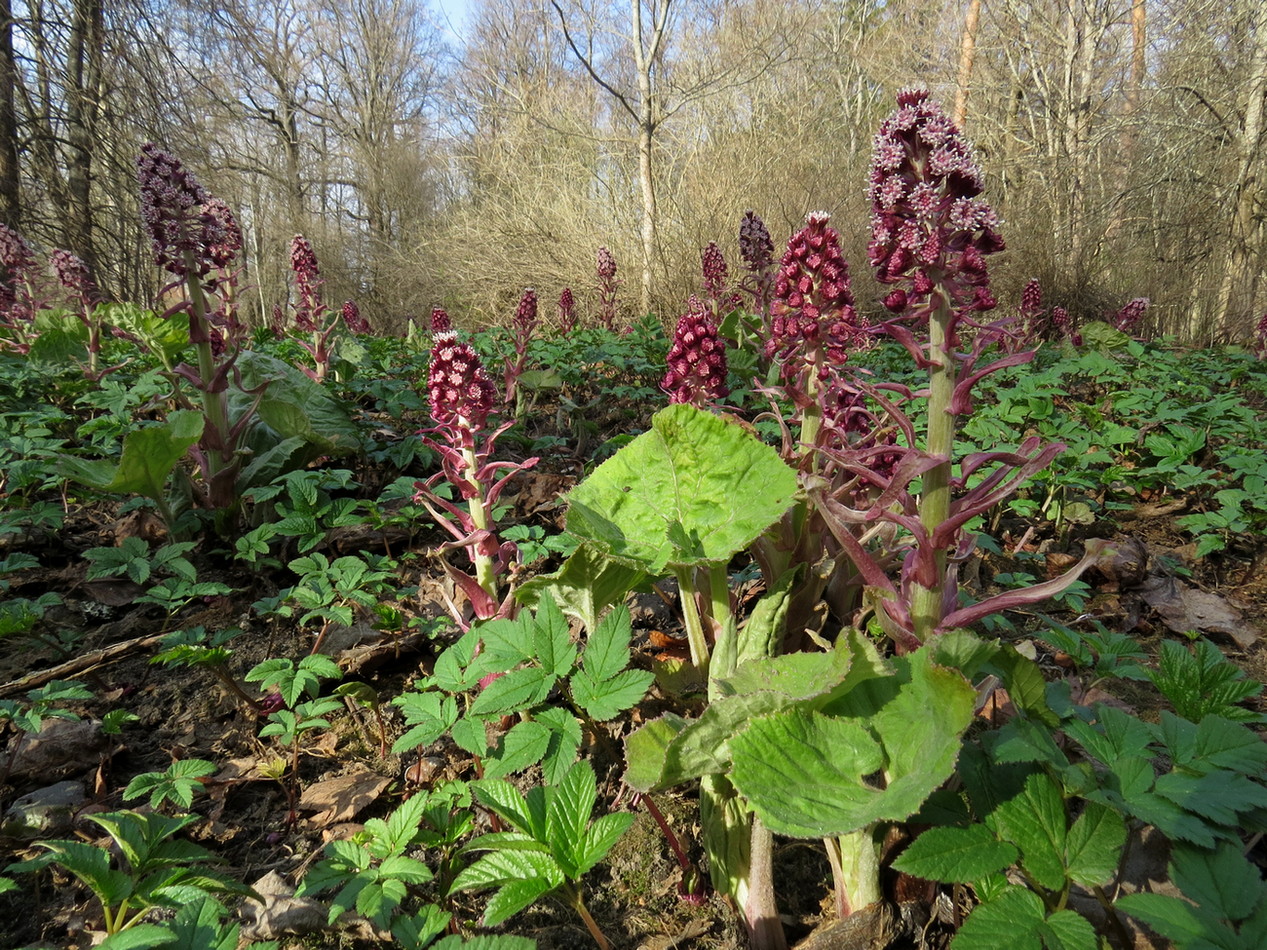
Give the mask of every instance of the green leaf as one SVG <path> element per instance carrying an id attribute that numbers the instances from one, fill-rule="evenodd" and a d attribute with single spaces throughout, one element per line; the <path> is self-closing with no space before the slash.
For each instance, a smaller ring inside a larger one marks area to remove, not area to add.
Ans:
<path id="1" fill-rule="evenodd" d="M 1066 841 L 1066 866 L 1069 879 L 1089 889 L 1107 883 L 1117 871 L 1121 850 L 1125 843 L 1127 835 L 1126 825 L 1120 813 L 1114 809 L 1093 802 L 1087 804 L 1083 812 L 1069 829 Z"/>
<path id="2" fill-rule="evenodd" d="M 416 836 L 422 819 L 426 811 L 429 799 L 425 792 L 412 796 L 396 808 L 386 821 L 385 830 L 385 838 L 391 854 L 400 854 L 412 843 Z"/>
<path id="3" fill-rule="evenodd" d="M 535 617 L 533 644 L 535 657 L 545 671 L 556 677 L 564 677 L 570 673 L 577 657 L 577 648 L 571 640 L 567 622 L 552 598 L 544 594 L 540 599 Z"/>
<path id="4" fill-rule="evenodd" d="M 596 780 L 592 767 L 583 760 L 575 763 L 549 798 L 546 816 L 546 838 L 564 875 L 571 879 L 579 878 L 582 872 L 579 868 L 585 843 L 585 834 L 597 796 Z"/>
<path id="5" fill-rule="evenodd" d="M 480 802 L 515 828 L 543 840 L 545 832 L 544 824 L 538 827 L 523 796 L 512 784 L 500 779 L 483 779 L 470 783 L 470 787 Z"/>
<path id="6" fill-rule="evenodd" d="M 530 720 L 517 723 L 503 736 L 496 750 L 485 759 L 484 775 L 489 778 L 497 778 L 513 773 L 522 771 L 542 760 L 548 750 L 552 733 L 545 725 Z"/>
<path id="7" fill-rule="evenodd" d="M 1056 892 L 1063 887 L 1066 879 L 1065 862 L 1067 835 L 1067 821 L 1061 789 L 1046 773 L 1034 772 L 1027 776 L 1022 786 L 1013 797 L 1003 801 L 985 818 L 985 822 L 1003 839 L 1017 845 L 1022 853 L 1022 865 L 1040 886 Z"/>
<path id="8" fill-rule="evenodd" d="M 109 461 L 88 461 L 68 456 L 59 456 L 59 470 L 67 477 L 104 492 L 119 494 L 138 494 L 156 501 L 165 499 L 164 488 L 173 468 L 191 446 L 202 437 L 204 421 L 202 414 L 191 410 L 177 410 L 168 414 L 165 423 L 133 430 L 124 437 L 122 454 L 117 465 Z"/>
<path id="9" fill-rule="evenodd" d="M 527 709 L 545 701 L 556 681 L 554 672 L 538 667 L 530 667 L 509 672 L 487 685 L 471 705 L 468 714 L 474 716 L 489 714 L 503 715 Z"/>
<path id="10" fill-rule="evenodd" d="M 270 444 L 297 437 L 303 440 L 305 447 L 303 463 L 320 455 L 343 456 L 360 451 L 362 444 L 359 431 L 343 404 L 321 385 L 306 376 L 290 364 L 256 351 L 243 351 L 234 367 L 241 374 L 242 390 L 230 387 L 230 415 L 236 421 L 242 417 L 256 397 L 247 393 L 266 384 L 256 410 L 258 419 L 276 434 Z"/>
<path id="11" fill-rule="evenodd" d="M 235 924 L 225 925 L 221 919 L 226 910 L 220 903 L 209 897 L 182 906 L 170 926 L 177 939 L 172 950 L 237 950 L 239 927 Z"/>
<path id="12" fill-rule="evenodd" d="M 932 828 L 920 834 L 892 865 L 897 870 L 926 880 L 950 883 L 971 883 L 995 872 L 1002 871 L 1017 861 L 1020 852 L 1012 845 L 1001 841 L 984 825 L 975 824 L 964 828 L 952 827 Z"/>
<path id="13" fill-rule="evenodd" d="M 1231 928 L 1186 901 L 1166 895 L 1147 893 L 1123 895 L 1115 901 L 1116 908 L 1142 921 L 1158 933 L 1185 950 L 1224 950 L 1228 948 L 1242 946 Z"/>
<path id="14" fill-rule="evenodd" d="M 484 925 L 491 927 L 501 923 L 510 917 L 529 906 L 558 886 L 547 878 L 531 877 L 510 882 L 502 886 L 488 902 L 483 918 Z"/>
<path id="15" fill-rule="evenodd" d="M 1091 922 L 1080 914 L 1071 910 L 1060 910 L 1048 917 L 1041 931 L 1047 950 L 1099 950 L 1100 945 Z"/>
<path id="16" fill-rule="evenodd" d="M 577 878 L 586 873 L 598 862 L 604 858 L 617 841 L 634 823 L 635 816 L 628 813 L 614 813 L 601 816 L 586 830 L 584 842 L 577 852 Z"/>
<path id="17" fill-rule="evenodd" d="M 1236 843 L 1224 841 L 1213 850 L 1199 849 L 1180 844 L 1172 850 L 1171 863 L 1172 878 L 1184 896 L 1194 901 L 1204 910 L 1229 921 L 1238 922 L 1250 916 L 1267 889 L 1257 868 L 1244 857 L 1242 850 Z"/>
<path id="18" fill-rule="evenodd" d="M 599 615 L 610 606 L 620 603 L 628 593 L 646 581 L 646 573 L 633 566 L 619 562 L 603 554 L 592 545 L 581 544 L 556 573 L 536 577 L 524 583 L 516 592 L 516 599 L 523 604 L 534 604 L 543 596 L 548 596 L 568 615 L 577 618 L 587 630 L 594 631 L 599 624 Z"/>
<path id="19" fill-rule="evenodd" d="M 1008 888 L 1001 896 L 974 909 L 951 942 L 951 950 L 1041 950 L 1040 934 L 1045 923 L 1044 911 L 1041 899 L 1035 893 L 1022 888 Z"/>
<path id="20" fill-rule="evenodd" d="M 1196 776 L 1175 771 L 1161 776 L 1155 781 L 1154 792 L 1185 809 L 1214 823 L 1229 826 L 1236 826 L 1242 813 L 1267 806 L 1267 788 L 1238 773 L 1219 770 Z"/>
<path id="21" fill-rule="evenodd" d="M 665 774 L 665 764 L 668 748 L 672 742 L 688 725 L 688 721 L 675 714 L 669 713 L 642 726 L 625 739 L 625 753 L 626 769 L 624 782 L 637 791 L 648 792 L 660 786 Z"/>
<path id="22" fill-rule="evenodd" d="M 797 488 L 796 475 L 774 451 L 734 424 L 689 404 L 675 404 L 655 414 L 651 429 L 618 451 L 570 493 L 567 530 L 603 553 L 652 574 L 707 563 L 723 563 L 752 542 L 790 507 Z"/>
<path id="23" fill-rule="evenodd" d="M 632 632 L 630 612 L 623 604 L 607 613 L 598 625 L 587 637 L 582 662 L 585 673 L 598 683 L 613 678 L 627 667 L 631 658 L 630 647 Z"/>
<path id="24" fill-rule="evenodd" d="M 600 682 L 594 681 L 586 670 L 578 670 L 569 681 L 574 701 L 594 720 L 601 722 L 616 718 L 620 713 L 632 708 L 643 698 L 654 680 L 654 674 L 649 671 L 637 670 L 626 670 Z"/>
<path id="25" fill-rule="evenodd" d="M 463 716 L 455 721 L 452 726 L 450 732 L 452 739 L 459 747 L 475 756 L 484 757 L 488 752 L 487 732 L 485 722 L 473 716 Z"/>
<path id="26" fill-rule="evenodd" d="M 451 918 L 451 914 L 442 910 L 436 904 L 425 904 L 414 916 L 399 915 L 392 921 L 391 932 L 396 941 L 408 950 L 422 950 L 445 930 Z"/>
<path id="27" fill-rule="evenodd" d="M 110 935 L 97 946 L 97 950 L 146 950 L 160 946 L 175 947 L 182 946 L 178 941 L 178 935 L 168 928 L 155 924 L 143 923 Z M 216 944 L 197 944 L 198 949 L 215 948 Z M 194 946 L 186 942 L 183 946 L 192 948 Z"/>

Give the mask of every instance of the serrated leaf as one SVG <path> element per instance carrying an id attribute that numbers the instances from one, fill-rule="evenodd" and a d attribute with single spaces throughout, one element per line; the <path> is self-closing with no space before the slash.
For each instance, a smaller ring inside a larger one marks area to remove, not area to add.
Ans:
<path id="1" fill-rule="evenodd" d="M 533 623 L 531 613 L 523 610 L 515 620 L 497 619 L 480 624 L 475 628 L 483 645 L 483 649 L 496 664 L 494 671 L 501 672 L 533 659 Z"/>
<path id="2" fill-rule="evenodd" d="M 518 723 L 503 736 L 496 750 L 484 759 L 484 775 L 489 778 L 497 778 L 526 769 L 540 761 L 546 755 L 551 737 L 551 732 L 547 727 L 537 722 L 529 720 Z"/>
<path id="3" fill-rule="evenodd" d="M 616 718 L 620 713 L 633 707 L 643 698 L 654 680 L 654 673 L 641 670 L 625 670 L 602 681 L 595 681 L 586 670 L 578 670 L 569 681 L 574 701 L 595 721 L 601 722 Z"/>
<path id="4" fill-rule="evenodd" d="M 1018 860 L 1019 852 L 1013 845 L 1001 841 L 985 826 L 977 824 L 962 828 L 956 827 L 932 828 L 920 834 L 892 864 L 896 870 L 927 880 L 949 883 L 970 883 L 1007 868 Z"/>
<path id="5" fill-rule="evenodd" d="M 409 950 L 422 950 L 445 930 L 451 918 L 451 914 L 442 910 L 436 904 L 426 904 L 413 916 L 404 915 L 397 916 L 391 923 L 391 932 L 396 941 Z"/>
<path id="6" fill-rule="evenodd" d="M 178 936 L 167 928 L 156 924 L 142 923 L 108 936 L 97 945 L 97 950 L 149 950 L 156 947 L 178 947 Z M 199 950 L 206 950 L 215 946 L 214 944 L 197 944 Z"/>
<path id="7" fill-rule="evenodd" d="M 583 670 L 596 684 L 611 679 L 627 667 L 630 660 L 630 645 L 632 637 L 631 617 L 628 608 L 622 605 L 611 610 L 587 637 L 582 662 Z"/>
<path id="8" fill-rule="evenodd" d="M 1065 856 L 1067 837 L 1067 821 L 1063 797 L 1058 784 L 1045 773 L 1035 772 L 1026 777 L 1023 785 L 1014 796 L 999 803 L 991 813 L 985 816 L 985 821 L 1001 838 L 1017 845 L 1022 853 L 1022 865 L 1038 884 L 1051 890 L 1060 890 L 1065 882 Z"/>
<path id="9" fill-rule="evenodd" d="M 1070 910 L 1060 910 L 1048 917 L 1041 931 L 1047 950 L 1099 950 L 1100 944 L 1091 922 L 1080 914 Z"/>
<path id="10" fill-rule="evenodd" d="M 649 792 L 660 786 L 664 779 L 667 749 L 676 736 L 688 726 L 687 720 L 675 714 L 670 713 L 644 724 L 625 739 L 625 752 L 626 770 L 623 781 L 638 792 Z"/>
<path id="11" fill-rule="evenodd" d="M 387 819 L 385 825 L 385 837 L 391 853 L 399 854 L 413 842 L 428 804 L 428 796 L 424 794 L 415 794 L 397 807 Z"/>
<path id="12" fill-rule="evenodd" d="M 546 878 L 526 878 L 503 885 L 488 902 L 483 917 L 484 926 L 494 927 L 527 907 L 558 886 Z"/>
<path id="13" fill-rule="evenodd" d="M 1076 883 L 1088 888 L 1105 884 L 1115 875 L 1127 833 L 1126 825 L 1121 815 L 1115 810 L 1100 804 L 1089 803 L 1069 829 L 1066 842 L 1066 858 L 1067 876 Z"/>
<path id="14" fill-rule="evenodd" d="M 575 716 L 567 710 L 556 707 L 548 707 L 537 713 L 537 721 L 550 730 L 550 739 L 542 763 L 543 772 L 546 783 L 550 785 L 557 785 L 575 760 L 582 740 L 581 725 Z"/>
<path id="15" fill-rule="evenodd" d="M 528 667 L 507 673 L 488 684 L 480 693 L 470 707 L 468 714 L 475 716 L 491 714 L 504 715 L 524 710 L 545 701 L 557 680 L 553 672 L 539 667 Z"/>
<path id="16" fill-rule="evenodd" d="M 585 834 L 597 796 L 596 778 L 590 764 L 583 760 L 574 764 L 548 800 L 546 818 L 546 838 L 561 869 L 568 878 L 577 879 L 581 873 L 579 867 L 585 842 Z"/>
<path id="17" fill-rule="evenodd" d="M 1183 845 L 1176 846 L 1172 851 L 1171 868 L 1173 880 L 1184 896 L 1196 902 L 1201 908 L 1217 917 L 1236 922 L 1249 917 L 1263 896 L 1266 888 L 1257 868 L 1244 857 L 1242 849 L 1232 842 L 1221 842 L 1214 850 L 1199 849 Z"/>
<path id="18" fill-rule="evenodd" d="M 568 495 L 567 530 L 607 555 L 654 574 L 673 568 L 724 562 L 751 543 L 791 505 L 797 488 L 796 473 L 770 448 L 733 423 L 689 404 L 676 404 L 658 412 L 652 419 L 652 429 L 633 440 L 600 466 Z"/>
<path id="19" fill-rule="evenodd" d="M 548 596 L 568 615 L 577 618 L 587 630 L 593 631 L 598 628 L 600 614 L 609 607 L 622 601 L 628 593 L 647 580 L 646 573 L 630 565 L 624 564 L 604 555 L 591 545 L 581 544 L 556 573 L 536 577 L 524 583 L 516 592 L 516 599 L 522 604 L 534 604 L 542 596 Z"/>
<path id="20" fill-rule="evenodd" d="M 486 854 L 458 874 L 450 888 L 450 893 L 503 885 L 509 882 L 531 879 L 546 881 L 549 885 L 548 890 L 563 883 L 564 878 L 554 859 L 550 854 L 539 851 L 510 851 L 500 850 Z"/>
<path id="21" fill-rule="evenodd" d="M 1255 732 L 1245 725 L 1216 715 L 1207 715 L 1198 724 L 1190 758 L 1182 762 L 1190 768 L 1207 771 L 1213 768 L 1234 770 L 1254 777 L 1267 772 L 1267 745 Z"/>
<path id="22" fill-rule="evenodd" d="M 540 599 L 535 617 L 534 636 L 533 640 L 536 659 L 546 671 L 557 677 L 568 676 L 577 658 L 577 648 L 571 639 L 567 621 L 551 597 L 544 595 Z"/>
<path id="23" fill-rule="evenodd" d="M 1154 792 L 1188 811 L 1221 825 L 1232 826 L 1237 824 L 1242 813 L 1267 806 L 1267 788 L 1238 773 L 1220 770 L 1197 776 L 1178 772 L 1172 772 L 1158 777 L 1154 785 Z"/>
<path id="24" fill-rule="evenodd" d="M 484 779 L 469 784 L 479 802 L 515 827 L 535 837 L 544 832 L 544 828 L 537 828 L 524 797 L 512 784 L 500 779 Z"/>
<path id="25" fill-rule="evenodd" d="M 482 720 L 471 716 L 463 716 L 454 723 L 450 730 L 451 737 L 456 744 L 465 751 L 482 758 L 487 754 L 488 748 L 487 732 L 485 724 Z"/>
<path id="26" fill-rule="evenodd" d="M 1155 826 L 1168 838 L 1190 842 L 1204 848 L 1214 848 L 1216 838 L 1211 825 L 1167 799 L 1151 792 L 1144 792 L 1135 795 L 1125 801 L 1124 805 L 1132 816 Z"/>
<path id="27" fill-rule="evenodd" d="M 1041 929 L 1045 922 L 1042 901 L 1035 893 L 1015 886 L 1008 889 L 994 900 L 976 907 L 969 916 L 951 942 L 951 950 L 1041 950 Z"/>
<path id="28" fill-rule="evenodd" d="M 1121 896 L 1115 902 L 1116 908 L 1142 921 L 1162 936 L 1175 942 L 1178 946 L 1195 950 L 1215 950 L 1239 945 L 1235 933 L 1227 926 L 1192 904 L 1171 896 L 1151 893 L 1137 893 Z"/>
<path id="29" fill-rule="evenodd" d="M 617 841 L 632 825 L 635 819 L 633 815 L 628 813 L 613 813 L 601 816 L 593 822 L 586 831 L 584 841 L 581 847 L 577 849 L 577 877 L 586 873 L 596 864 L 604 858 Z"/>

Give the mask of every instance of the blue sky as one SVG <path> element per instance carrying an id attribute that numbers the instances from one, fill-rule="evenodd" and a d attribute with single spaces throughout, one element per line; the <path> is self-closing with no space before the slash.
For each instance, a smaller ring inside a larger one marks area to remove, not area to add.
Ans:
<path id="1" fill-rule="evenodd" d="M 432 6 L 436 10 L 440 24 L 449 35 L 451 40 L 462 40 L 464 33 L 463 29 L 467 13 L 471 4 L 472 0 L 432 0 Z"/>

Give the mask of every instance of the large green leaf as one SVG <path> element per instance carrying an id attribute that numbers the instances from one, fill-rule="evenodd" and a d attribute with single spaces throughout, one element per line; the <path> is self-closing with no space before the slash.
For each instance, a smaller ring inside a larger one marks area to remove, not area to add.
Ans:
<path id="1" fill-rule="evenodd" d="M 771 447 L 764 445 L 737 425 L 688 404 L 676 404 L 654 415 L 651 430 L 633 440 L 597 469 L 569 494 L 568 531 L 610 556 L 652 574 L 707 563 L 723 563 L 758 537 L 791 506 L 797 486 L 796 476 Z"/>
<path id="2" fill-rule="evenodd" d="M 239 356 L 234 369 L 240 374 L 242 390 L 230 387 L 230 411 L 235 420 L 245 413 L 257 397 L 249 393 L 267 384 L 259 398 L 257 418 L 276 434 L 273 443 L 296 436 L 304 441 L 307 454 L 341 456 L 358 452 L 363 444 L 359 432 L 344 405 L 322 386 L 289 364 L 261 353 L 246 351 Z M 253 445 L 258 454 L 262 447 Z"/>
<path id="3" fill-rule="evenodd" d="M 137 494 L 157 501 L 164 497 L 164 487 L 173 468 L 186 452 L 202 436 L 204 421 L 202 414 L 191 410 L 178 410 L 169 414 L 164 423 L 133 430 L 124 437 L 122 456 L 117 464 L 107 460 L 89 461 L 68 456 L 59 456 L 59 469 L 67 477 L 102 491 L 119 494 Z"/>
<path id="4" fill-rule="evenodd" d="M 879 821 L 908 818 L 953 771 L 963 734 L 972 718 L 975 693 L 960 673 L 933 665 L 926 649 L 894 661 L 898 673 L 891 677 L 866 680 L 845 696 L 874 697 L 874 705 L 854 704 L 852 716 L 840 717 L 795 708 L 760 718 L 730 741 L 733 782 L 771 831 L 796 837 L 839 836 Z M 885 678 L 892 689 L 874 688 Z"/>
<path id="5" fill-rule="evenodd" d="M 591 545 L 581 544 L 557 572 L 536 577 L 522 585 L 516 592 L 516 600 L 525 605 L 536 604 L 541 596 L 549 596 L 565 614 L 577 618 L 587 630 L 593 631 L 599 623 L 599 617 L 608 607 L 620 603 L 628 593 L 647 580 L 646 572 L 606 556 Z"/>

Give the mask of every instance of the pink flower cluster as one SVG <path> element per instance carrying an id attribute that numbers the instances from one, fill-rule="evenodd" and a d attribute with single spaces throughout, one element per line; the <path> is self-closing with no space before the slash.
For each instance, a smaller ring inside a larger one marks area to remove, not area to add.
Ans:
<path id="1" fill-rule="evenodd" d="M 317 258 L 309 241 L 302 234 L 296 234 L 291 243 L 291 267 L 295 277 L 298 299 L 295 305 L 295 323 L 302 332 L 314 333 L 319 330 L 325 314 L 325 309 L 321 294 L 321 286 L 325 282 L 321 279 Z"/>
<path id="2" fill-rule="evenodd" d="M 987 311 L 997 305 L 989 286 L 984 256 L 1002 250 L 1005 244 L 997 232 L 998 220 L 991 207 L 977 197 L 983 189 L 983 177 L 960 132 L 924 90 L 905 90 L 897 96 L 898 108 L 882 124 L 874 142 L 869 192 L 873 211 L 869 258 L 881 283 L 907 284 L 886 296 L 885 305 L 896 314 L 909 311 L 926 319 L 929 297 L 938 285 L 948 292 L 956 312 Z"/>
<path id="3" fill-rule="evenodd" d="M 723 399 L 730 393 L 727 384 L 727 361 L 724 342 L 718 336 L 717 328 L 706 307 L 697 298 L 692 298 L 690 309 L 680 317 L 676 325 L 673 343 L 667 357 L 668 371 L 661 382 L 661 387 L 670 397 L 671 403 L 687 403 L 701 405 Z"/>
<path id="4" fill-rule="evenodd" d="M 96 286 L 92 280 L 87 267 L 81 258 L 67 250 L 57 249 L 50 256 L 50 265 L 59 283 L 80 301 L 91 302 L 99 295 Z"/>
<path id="5" fill-rule="evenodd" d="M 368 321 L 361 313 L 355 301 L 349 300 L 343 304 L 341 312 L 343 321 L 349 332 L 356 334 L 368 334 L 372 332 Z"/>
<path id="6" fill-rule="evenodd" d="M 830 363 L 839 364 L 867 338 L 867 326 L 856 310 L 847 266 L 840 249 L 838 232 L 828 225 L 829 215 L 816 211 L 808 215 L 805 227 L 790 239 L 774 281 L 770 334 L 765 347 L 766 356 L 783 361 L 785 377 L 798 375 L 802 361 L 816 361 L 819 353 L 824 353 Z"/>
<path id="7" fill-rule="evenodd" d="M 558 330 L 565 335 L 570 334 L 577 324 L 574 295 L 570 287 L 565 287 L 561 293 L 557 304 L 558 314 Z"/>
<path id="8" fill-rule="evenodd" d="M 1133 331 L 1150 305 L 1150 300 L 1146 297 L 1139 297 L 1131 300 L 1112 316 L 1112 324 L 1116 330 L 1128 333 Z"/>
<path id="9" fill-rule="evenodd" d="M 428 374 L 428 393 L 431 414 L 438 426 L 461 428 L 474 433 L 484 428 L 496 400 L 496 389 L 478 355 L 468 343 L 457 341 L 446 312 L 437 307 L 432 313 L 432 324 L 435 335 Z M 451 329 L 435 331 L 437 322 Z"/>
<path id="10" fill-rule="evenodd" d="M 526 288 L 521 297 L 516 309 L 513 319 L 517 334 L 518 333 L 530 336 L 536 327 L 538 319 L 538 298 L 534 288 Z"/>
<path id="11" fill-rule="evenodd" d="M 769 232 L 764 222 L 752 209 L 746 210 L 739 228 L 738 242 L 741 256 L 748 270 L 756 274 L 760 274 L 770 268 L 773 264 L 774 245 Z"/>

